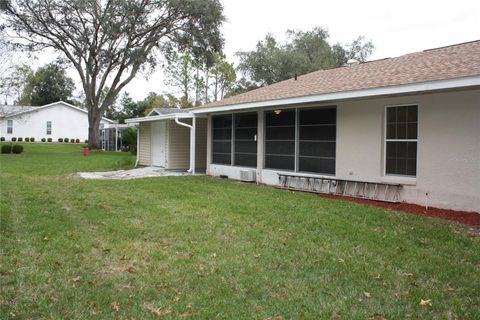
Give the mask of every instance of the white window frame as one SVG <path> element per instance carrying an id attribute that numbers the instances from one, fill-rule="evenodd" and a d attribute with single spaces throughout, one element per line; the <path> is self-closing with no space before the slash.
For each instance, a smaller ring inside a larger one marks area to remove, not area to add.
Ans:
<path id="1" fill-rule="evenodd" d="M 46 121 L 46 135 L 52 135 L 52 121 Z M 50 133 L 49 131 L 50 128 Z M 50 123 L 50 127 L 49 125 Z"/>
<path id="2" fill-rule="evenodd" d="M 7 121 L 7 134 L 13 134 L 13 120 L 9 119 Z"/>
<path id="3" fill-rule="evenodd" d="M 415 184 L 418 174 L 419 152 L 419 138 L 420 108 L 420 103 L 404 103 L 406 104 L 385 105 L 384 108 L 383 143 L 383 174 L 384 180 L 389 181 L 388 178 L 392 178 L 392 181 L 397 181 L 402 180 L 401 182 L 408 184 L 410 182 Z M 386 156 L 387 142 L 417 142 L 416 159 L 416 176 L 409 175 L 387 174 L 386 169 Z M 417 139 L 387 139 L 387 110 L 390 108 L 404 107 L 403 106 L 417 106 Z"/>

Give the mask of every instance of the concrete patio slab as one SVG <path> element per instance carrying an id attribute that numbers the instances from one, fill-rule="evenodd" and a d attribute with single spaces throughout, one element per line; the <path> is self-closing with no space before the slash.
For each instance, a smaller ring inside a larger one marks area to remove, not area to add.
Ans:
<path id="1" fill-rule="evenodd" d="M 84 179 L 116 180 L 126 180 L 144 178 L 151 177 L 174 176 L 181 176 L 192 175 L 185 171 L 166 170 L 166 169 L 158 167 L 143 167 L 129 170 L 123 170 L 104 172 L 78 172 L 77 175 Z"/>

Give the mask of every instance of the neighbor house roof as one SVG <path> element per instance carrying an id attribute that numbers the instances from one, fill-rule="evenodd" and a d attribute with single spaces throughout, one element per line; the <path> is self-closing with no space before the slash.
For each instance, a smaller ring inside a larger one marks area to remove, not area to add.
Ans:
<path id="1" fill-rule="evenodd" d="M 311 102 L 330 99 L 350 98 L 358 96 L 343 94 L 347 92 L 364 92 L 371 91 L 371 97 L 376 92 L 386 94 L 393 94 L 405 92 L 415 92 L 406 85 L 416 85 L 417 91 L 438 89 L 471 85 L 480 86 L 480 40 L 408 54 L 394 58 L 390 58 L 331 69 L 321 70 L 300 76 L 296 79 L 290 79 L 218 101 L 210 103 L 200 107 L 191 109 L 195 113 L 227 109 L 221 107 L 245 105 L 245 107 L 253 107 L 266 106 L 265 102 L 284 102 Z M 447 84 L 439 81 L 453 79 L 467 79 L 463 81 L 458 81 L 454 84 Z M 300 97 L 311 97 L 310 101 L 294 99 Z M 388 90 L 388 88 L 398 88 L 402 90 Z M 471 82 L 472 76 L 476 78 Z M 371 89 L 383 89 L 373 91 Z"/>
<path id="2" fill-rule="evenodd" d="M 34 110 L 39 107 L 30 106 L 10 105 L 0 105 L 0 117 L 5 117 L 12 116 L 17 114 L 26 112 Z"/>
<path id="3" fill-rule="evenodd" d="M 88 111 L 62 101 L 56 102 L 41 106 L 0 106 L 0 118 L 6 118 L 13 117 L 25 114 L 30 112 L 42 110 L 51 107 L 58 105 L 62 105 L 82 112 L 88 114 Z M 114 123 L 114 121 L 104 117 L 101 119 L 110 123 Z"/>

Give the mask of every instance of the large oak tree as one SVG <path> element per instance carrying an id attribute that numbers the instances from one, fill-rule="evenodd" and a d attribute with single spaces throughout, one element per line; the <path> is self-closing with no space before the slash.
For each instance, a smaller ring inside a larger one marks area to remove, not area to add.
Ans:
<path id="1" fill-rule="evenodd" d="M 1 26 L 12 38 L 16 45 L 31 50 L 51 48 L 63 55 L 77 71 L 84 91 L 89 117 L 89 147 L 98 147 L 98 128 L 102 116 L 124 87 L 140 72 L 145 71 L 150 72 L 156 67 L 160 57 L 166 55 L 173 50 L 181 50 L 187 47 L 196 55 L 221 49 L 223 41 L 219 27 L 224 20 L 222 4 L 217 0 L 2 0 L 2 14 L 6 22 Z"/>

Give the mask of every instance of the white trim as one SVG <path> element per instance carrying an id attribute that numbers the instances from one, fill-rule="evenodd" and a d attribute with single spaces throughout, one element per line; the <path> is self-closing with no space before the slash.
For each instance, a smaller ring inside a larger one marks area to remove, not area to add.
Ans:
<path id="1" fill-rule="evenodd" d="M 432 81 L 391 86 L 338 92 L 334 93 L 328 93 L 316 95 L 311 95 L 289 98 L 247 103 L 234 104 L 224 106 L 200 108 L 189 111 L 196 114 L 203 114 L 207 113 L 229 111 L 267 107 L 274 105 L 280 106 L 285 105 L 299 104 L 330 101 L 335 102 L 340 100 L 378 96 L 392 95 L 423 92 L 439 90 L 474 87 L 480 86 L 480 75 L 452 79 Z"/>
<path id="2" fill-rule="evenodd" d="M 138 118 L 133 118 L 127 119 L 126 118 L 125 123 L 133 123 L 146 122 L 164 120 L 186 119 L 193 118 L 193 117 L 200 118 L 207 117 L 205 116 L 198 116 L 190 112 L 186 113 L 177 113 L 167 114 L 155 116 L 150 116 Z"/>
<path id="3" fill-rule="evenodd" d="M 57 101 L 59 102 L 56 102 L 34 108 L 29 110 L 23 111 L 16 113 L 7 115 L 2 118 L 6 118 L 15 117 L 21 115 L 32 112 L 34 112 L 45 109 L 50 107 L 55 106 L 60 104 L 85 113 L 88 114 L 88 111 L 62 101 Z M 110 123 L 114 123 L 114 121 L 110 119 L 103 117 L 102 116 L 102 120 L 104 120 Z"/>

